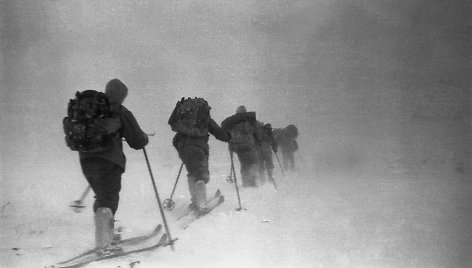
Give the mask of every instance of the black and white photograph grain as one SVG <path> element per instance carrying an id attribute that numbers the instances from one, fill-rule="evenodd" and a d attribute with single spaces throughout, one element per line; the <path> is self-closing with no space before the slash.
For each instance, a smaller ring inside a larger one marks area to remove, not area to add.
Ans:
<path id="1" fill-rule="evenodd" d="M 0 0 L 0 267 L 11 268 L 451 268 L 472 268 L 472 1 L 465 0 L 139 0 Z"/>

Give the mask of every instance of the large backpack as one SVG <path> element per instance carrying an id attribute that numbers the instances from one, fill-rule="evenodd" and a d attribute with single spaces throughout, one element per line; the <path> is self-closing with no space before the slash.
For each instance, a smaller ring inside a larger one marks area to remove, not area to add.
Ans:
<path id="1" fill-rule="evenodd" d="M 253 123 L 252 123 L 248 121 L 243 121 L 234 125 L 230 130 L 231 139 L 230 142 L 235 144 L 248 143 L 254 143 L 254 128 Z"/>
<path id="2" fill-rule="evenodd" d="M 194 98 L 183 98 L 177 102 L 175 107 L 167 123 L 171 126 L 172 131 L 190 136 L 202 137 L 208 135 L 208 129 L 210 117 L 210 107 L 205 99 L 196 97 Z"/>
<path id="3" fill-rule="evenodd" d="M 298 136 L 298 130 L 296 126 L 292 124 L 291 124 L 286 127 L 286 133 L 288 138 L 292 139 L 296 139 Z"/>
<path id="4" fill-rule="evenodd" d="M 73 151 L 86 152 L 100 152 L 109 149 L 112 145 L 112 137 L 117 134 L 120 127 L 120 119 L 110 109 L 110 104 L 108 98 L 104 93 L 93 90 L 86 90 L 81 92 L 76 92 L 75 99 L 70 99 L 68 104 L 67 115 L 63 121 L 66 143 L 69 148 Z"/>

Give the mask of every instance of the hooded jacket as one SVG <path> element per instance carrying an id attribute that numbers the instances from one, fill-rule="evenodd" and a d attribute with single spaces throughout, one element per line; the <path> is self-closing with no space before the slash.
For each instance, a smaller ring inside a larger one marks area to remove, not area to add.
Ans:
<path id="1" fill-rule="evenodd" d="M 148 142 L 148 137 L 141 129 L 137 121 L 131 112 L 126 108 L 122 104 L 127 95 L 128 89 L 124 83 L 117 79 L 112 79 L 107 84 L 105 88 L 105 92 L 110 102 L 110 110 L 115 113 L 119 119 L 120 123 L 119 129 L 113 139 L 111 148 L 103 152 L 89 153 L 79 152 L 80 159 L 93 158 L 100 158 L 108 160 L 120 166 L 124 172 L 126 164 L 126 158 L 123 151 L 122 138 L 124 138 L 130 147 L 137 150 L 142 149 Z"/>

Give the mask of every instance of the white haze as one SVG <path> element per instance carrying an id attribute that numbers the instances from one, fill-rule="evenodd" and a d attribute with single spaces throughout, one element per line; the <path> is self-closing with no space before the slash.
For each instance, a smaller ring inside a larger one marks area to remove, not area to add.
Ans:
<path id="1" fill-rule="evenodd" d="M 87 200 L 88 210 L 82 214 L 72 214 L 67 204 L 79 197 L 86 185 L 78 163 L 78 157 L 65 146 L 61 124 L 68 101 L 76 91 L 87 89 L 102 90 L 109 79 L 119 78 L 129 87 L 129 94 L 124 104 L 132 111 L 145 131 L 156 132 L 147 148 L 162 200 L 170 195 L 180 162 L 171 144 L 172 134 L 166 122 L 176 101 L 184 96 L 202 96 L 210 102 L 213 119 L 220 122 L 242 104 L 256 113 L 260 120 L 281 128 L 293 122 L 300 130 L 298 162 L 301 171 L 285 178 L 278 172 L 280 191 L 276 193 L 269 184 L 258 190 L 242 189 L 241 196 L 247 211 L 236 213 L 237 201 L 233 186 L 224 181 L 229 171 L 229 158 L 226 145 L 210 138 L 211 191 L 220 187 L 228 200 L 211 215 L 184 231 L 170 217 L 170 230 L 178 239 L 175 252 L 165 249 L 89 267 L 127 267 L 127 261 L 142 260 L 136 267 L 400 267 L 470 267 L 472 263 L 470 142 L 471 138 L 470 49 L 470 9 L 469 4 L 414 0 L 409 1 L 281 0 L 233 1 L 5 1 L 0 1 L 1 67 L 1 233 L 0 263 L 6 267 L 45 267 L 94 244 L 90 195 Z M 145 232 L 161 220 L 142 152 L 126 149 L 128 160 L 117 218 L 130 235 Z M 188 197 L 183 179 L 177 191 L 179 202 L 185 203 Z"/>

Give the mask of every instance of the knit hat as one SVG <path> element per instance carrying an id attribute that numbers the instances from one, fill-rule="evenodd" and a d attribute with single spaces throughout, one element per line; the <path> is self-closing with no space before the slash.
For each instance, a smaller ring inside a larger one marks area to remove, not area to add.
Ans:
<path id="1" fill-rule="evenodd" d="M 247 111 L 245 106 L 243 105 L 239 106 L 236 110 L 237 115 L 238 114 L 242 113 L 246 113 Z"/>
<path id="2" fill-rule="evenodd" d="M 111 102 L 122 104 L 127 95 L 128 89 L 125 84 L 118 79 L 111 79 L 106 85 L 105 89 L 105 93 Z"/>

